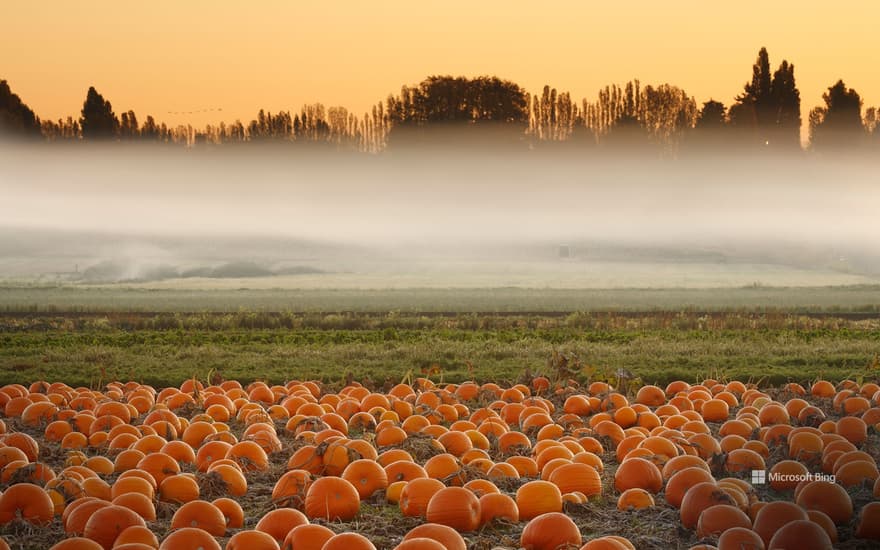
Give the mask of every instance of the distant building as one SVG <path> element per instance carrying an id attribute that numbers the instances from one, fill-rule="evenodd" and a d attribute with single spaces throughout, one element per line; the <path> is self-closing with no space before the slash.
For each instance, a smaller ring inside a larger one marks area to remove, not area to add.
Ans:
<path id="1" fill-rule="evenodd" d="M 571 256 L 571 252 L 570 248 L 568 244 L 561 244 L 560 246 L 559 244 L 558 254 L 560 258 L 570 258 Z"/>

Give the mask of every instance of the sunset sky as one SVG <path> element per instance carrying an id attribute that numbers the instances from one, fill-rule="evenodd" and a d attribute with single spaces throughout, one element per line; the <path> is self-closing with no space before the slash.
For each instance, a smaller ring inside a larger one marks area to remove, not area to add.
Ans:
<path id="1" fill-rule="evenodd" d="M 148 113 L 171 124 L 248 120 L 259 110 L 298 110 L 302 104 L 320 101 L 326 105 L 344 105 L 359 115 L 404 84 L 413 84 L 430 74 L 476 75 L 491 74 L 513 80 L 535 94 L 547 83 L 578 98 L 594 98 L 599 87 L 638 78 L 644 83 L 672 82 L 703 102 L 711 97 L 729 104 L 748 78 L 759 47 L 768 47 L 774 68 L 784 57 L 795 64 L 804 120 L 827 87 L 840 78 L 860 92 L 867 106 L 880 103 L 880 42 L 880 1 L 844 0 L 833 3 L 805 0 L 678 1 L 632 0 L 626 3 L 571 1 L 549 3 L 502 0 L 423 2 L 408 0 L 235 1 L 229 0 L 153 0 L 149 2 L 59 0 L 6 3 L 3 9 L 4 26 L 0 38 L 0 75 L 43 119 L 79 115 L 88 85 L 93 85 L 112 102 L 117 114 L 132 108 L 142 121 Z M 174 113 L 223 109 L 191 114 Z"/>

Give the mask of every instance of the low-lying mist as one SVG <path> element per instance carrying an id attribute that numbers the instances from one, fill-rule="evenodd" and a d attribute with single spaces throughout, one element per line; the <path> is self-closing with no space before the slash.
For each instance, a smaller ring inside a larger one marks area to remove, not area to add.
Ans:
<path id="1" fill-rule="evenodd" d="M 710 155 L 674 160 L 632 155 L 461 150 L 388 152 L 378 155 L 252 147 L 193 150 L 116 144 L 104 146 L 8 146 L 0 152 L 0 278 L 63 273 L 72 281 L 91 282 L 158 280 L 173 278 L 238 278 L 359 271 L 365 264 L 379 270 L 444 268 L 454 261 L 503 264 L 577 258 L 582 261 L 749 262 L 880 275 L 880 187 L 877 160 L 855 157 Z"/>

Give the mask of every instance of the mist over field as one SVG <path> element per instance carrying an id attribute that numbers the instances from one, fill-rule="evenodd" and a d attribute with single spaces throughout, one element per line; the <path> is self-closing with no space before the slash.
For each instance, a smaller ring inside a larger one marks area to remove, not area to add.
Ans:
<path id="1" fill-rule="evenodd" d="M 284 286 L 422 285 L 603 287 L 608 286 L 735 286 L 755 283 L 786 286 L 861 284 L 880 280 L 880 190 L 876 182 L 877 161 L 845 158 L 710 155 L 674 160 L 618 155 L 452 150 L 361 155 L 319 151 L 295 152 L 274 147 L 194 150 L 118 145 L 109 146 L 5 147 L 0 151 L 0 279 L 59 279 L 85 283 L 271 279 Z"/>

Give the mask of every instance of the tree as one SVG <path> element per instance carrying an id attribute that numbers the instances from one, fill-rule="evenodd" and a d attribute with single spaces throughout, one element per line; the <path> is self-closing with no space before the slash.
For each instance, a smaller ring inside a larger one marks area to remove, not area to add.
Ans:
<path id="1" fill-rule="evenodd" d="M 489 76 L 472 78 L 445 76 L 431 76 L 424 80 L 415 88 L 403 87 L 399 96 L 390 96 L 387 101 L 387 111 L 392 127 L 388 135 L 388 143 L 417 145 L 428 139 L 434 145 L 444 144 L 461 145 L 473 142 L 501 145 L 517 142 L 523 135 L 529 121 L 528 98 L 524 90 L 512 82 Z"/>
<path id="2" fill-rule="evenodd" d="M 798 147 L 800 143 L 801 118 L 800 113 L 800 95 L 795 82 L 794 65 L 783 60 L 778 69 L 775 73 L 771 85 L 771 94 L 773 106 L 775 110 L 772 128 L 776 131 L 771 131 L 771 140 L 780 145 L 790 147 Z"/>
<path id="3" fill-rule="evenodd" d="M 90 86 L 81 113 L 80 125 L 82 129 L 83 139 L 101 140 L 114 139 L 118 134 L 119 122 L 114 113 L 110 102 L 106 100 L 94 88 Z"/>
<path id="4" fill-rule="evenodd" d="M 711 99 L 704 103 L 697 118 L 695 127 L 702 130 L 718 130 L 722 128 L 726 125 L 726 106 L 722 103 Z"/>
<path id="5" fill-rule="evenodd" d="M 41 122 L 35 114 L 17 95 L 12 92 L 6 80 L 0 80 L 0 137 L 7 136 L 12 136 L 30 138 L 37 138 L 41 136 Z"/>
<path id="6" fill-rule="evenodd" d="M 140 136 L 137 118 L 133 111 L 129 110 L 130 111 L 122 113 L 119 128 L 119 136 L 123 139 L 133 140 Z"/>
<path id="7" fill-rule="evenodd" d="M 855 89 L 847 88 L 843 80 L 839 80 L 833 86 L 829 87 L 827 92 L 823 94 L 824 106 L 815 108 L 810 114 L 810 123 L 811 145 L 815 150 L 839 151 L 853 148 L 861 145 L 865 137 L 865 128 L 862 123 L 861 114 L 862 101 Z"/>
<path id="8" fill-rule="evenodd" d="M 752 79 L 745 84 L 743 93 L 736 98 L 736 102 L 729 111 L 730 122 L 733 127 L 743 131 L 742 135 L 754 143 L 775 148 L 792 148 L 800 146 L 799 134 L 801 124 L 800 111 L 800 96 L 796 84 L 793 65 L 784 60 L 771 76 L 769 56 L 766 48 L 761 48 L 752 69 Z"/>

